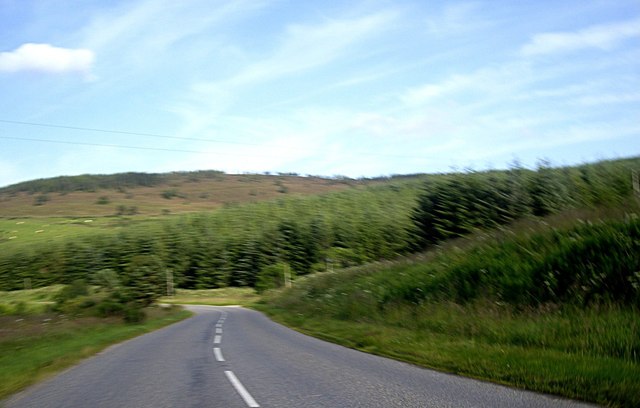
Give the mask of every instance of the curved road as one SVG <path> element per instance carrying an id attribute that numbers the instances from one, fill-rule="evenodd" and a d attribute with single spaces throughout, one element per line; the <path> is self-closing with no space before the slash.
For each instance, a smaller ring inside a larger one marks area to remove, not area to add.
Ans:
<path id="1" fill-rule="evenodd" d="M 6 407 L 222 407 L 227 408 L 266 407 L 488 407 L 579 407 L 588 405 L 437 372 L 352 350 L 303 335 L 273 322 L 260 313 L 242 308 L 189 306 L 197 315 L 184 321 L 110 348 L 51 379 L 15 395 L 4 403 Z"/>

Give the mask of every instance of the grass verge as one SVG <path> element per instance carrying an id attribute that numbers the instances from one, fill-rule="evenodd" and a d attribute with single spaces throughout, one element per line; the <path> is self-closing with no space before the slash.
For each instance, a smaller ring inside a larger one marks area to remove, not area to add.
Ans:
<path id="1" fill-rule="evenodd" d="M 0 316 L 0 399 L 4 398 L 75 364 L 81 360 L 95 354 L 111 345 L 160 328 L 191 316 L 190 312 L 174 308 L 153 308 L 147 311 L 148 319 L 142 324 L 126 324 L 119 318 L 104 319 L 91 317 L 70 319 L 58 315 L 48 314 L 17 316 Z"/>
<path id="2" fill-rule="evenodd" d="M 264 302 L 255 306 L 282 323 L 306 333 L 354 348 L 440 370 L 527 389 L 617 407 L 640 407 L 640 266 L 640 221 L 636 215 L 610 209 L 604 214 L 564 214 L 560 217 L 523 221 L 509 228 L 453 241 L 425 253 L 391 262 L 382 262 L 298 279 L 290 290 L 265 293 Z"/>
<path id="3" fill-rule="evenodd" d="M 611 350 L 622 349 L 627 344 L 628 353 L 637 353 L 640 325 L 637 311 L 615 309 L 561 310 L 545 313 L 534 311 L 513 313 L 509 311 L 498 312 L 496 307 L 472 306 L 465 307 L 448 303 L 422 305 L 418 310 L 402 307 L 384 315 L 365 317 L 355 320 L 342 320 L 320 315 L 293 313 L 289 310 L 263 304 L 255 306 L 275 320 L 304 333 L 355 349 L 412 363 L 420 366 L 540 392 L 553 394 L 615 407 L 640 407 L 640 366 L 637 359 L 611 356 Z"/>

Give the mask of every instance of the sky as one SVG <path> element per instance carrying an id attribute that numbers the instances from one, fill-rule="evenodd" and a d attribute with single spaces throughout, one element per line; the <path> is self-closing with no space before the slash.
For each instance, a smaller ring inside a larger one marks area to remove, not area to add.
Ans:
<path id="1" fill-rule="evenodd" d="M 383 0 L 339 1 L 233 0 L 151 0 L 101 1 L 0 0 L 0 187 L 26 180 L 64 175 L 205 170 L 220 170 L 230 173 L 294 172 L 305 175 L 365 177 L 472 169 L 505 168 L 516 163 L 533 169 L 542 159 L 558 166 L 640 155 L 640 4 L 638 0 L 467 1 Z"/>

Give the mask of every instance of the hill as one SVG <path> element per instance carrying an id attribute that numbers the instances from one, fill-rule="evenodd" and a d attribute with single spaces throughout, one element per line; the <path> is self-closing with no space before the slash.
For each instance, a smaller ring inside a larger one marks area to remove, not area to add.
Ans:
<path id="1" fill-rule="evenodd" d="M 84 175 L 35 180 L 12 185 L 0 189 L 0 217 L 100 217 L 118 215 L 163 215 L 179 213 L 208 211 L 230 205 L 269 200 L 292 195 L 312 195 L 338 191 L 359 186 L 375 184 L 376 180 L 359 180 L 344 178 L 303 177 L 292 174 L 267 175 L 255 174 L 232 175 L 217 171 L 199 171 L 158 174 L 136 173 L 126 173 L 110 175 Z"/>

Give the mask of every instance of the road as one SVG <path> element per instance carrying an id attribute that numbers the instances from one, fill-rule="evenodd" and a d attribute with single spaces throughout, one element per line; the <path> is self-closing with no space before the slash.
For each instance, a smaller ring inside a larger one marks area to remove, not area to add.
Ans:
<path id="1" fill-rule="evenodd" d="M 437 372 L 352 350 L 303 335 L 273 322 L 260 313 L 242 308 L 190 306 L 197 315 L 181 322 L 110 348 L 51 379 L 28 389 L 3 402 L 5 407 L 84 407 L 221 407 L 225 408 L 268 407 L 368 407 L 580 407 L 588 405 Z"/>

